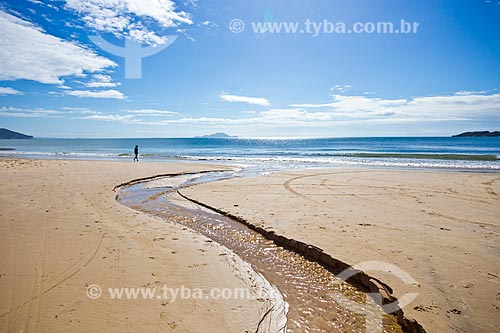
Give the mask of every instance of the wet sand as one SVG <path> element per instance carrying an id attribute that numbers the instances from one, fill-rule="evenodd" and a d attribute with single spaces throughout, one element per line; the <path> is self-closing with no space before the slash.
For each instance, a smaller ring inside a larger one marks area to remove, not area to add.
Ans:
<path id="1" fill-rule="evenodd" d="M 183 195 L 212 207 L 231 214 L 267 231 L 319 247 L 328 255 L 350 265 L 371 261 L 383 262 L 394 265 L 415 279 L 418 284 L 408 284 L 396 277 L 394 268 L 391 272 L 364 269 L 367 273 L 392 287 L 393 295 L 401 299 L 406 293 L 418 293 L 417 298 L 403 308 L 406 317 L 415 319 L 429 332 L 465 332 L 496 331 L 500 323 L 500 174 L 449 172 L 362 170 L 336 170 L 306 170 L 273 174 L 254 178 L 234 179 L 215 183 L 198 185 L 181 191 Z M 375 268 L 383 267 L 379 262 Z"/>
<path id="2" fill-rule="evenodd" d="M 169 220 L 174 220 L 179 223 L 199 232 L 236 253 L 257 272 L 278 288 L 285 301 L 289 304 L 288 314 L 280 306 L 283 302 L 275 302 L 269 314 L 279 320 L 274 320 L 278 324 L 286 313 L 287 332 L 325 332 L 332 333 L 337 332 L 350 333 L 367 331 L 372 332 L 400 333 L 404 331 L 395 316 L 385 314 L 365 293 L 366 289 L 358 285 L 354 286 L 340 279 L 329 269 L 313 259 L 281 246 L 236 220 L 215 213 L 185 199 L 177 192 L 178 188 L 164 188 L 165 184 L 179 183 L 176 178 L 187 178 L 183 176 L 150 181 L 121 188 L 118 192 L 118 201 L 131 208 Z M 347 308 L 345 302 L 351 305 Z M 406 332 L 414 332 L 410 329 Z M 362 310 L 362 314 L 357 310 Z"/>
<path id="3" fill-rule="evenodd" d="M 38 160 L 22 160 L 0 159 L 0 254 L 0 331 L 5 332 L 136 332 L 140 331 L 169 332 L 254 332 L 262 315 L 260 301 L 240 299 L 220 301 L 215 299 L 166 301 L 162 300 L 111 300 L 104 290 L 110 287 L 138 287 L 167 285 L 173 288 L 183 285 L 190 288 L 248 288 L 248 276 L 244 268 L 239 270 L 236 260 L 228 264 L 229 253 L 215 243 L 185 227 L 136 212 L 116 202 L 113 186 L 130 180 L 157 174 L 215 169 L 213 166 L 189 164 Z M 86 296 L 86 287 L 92 284 L 100 285 L 104 291 L 102 298 L 92 300 Z"/>

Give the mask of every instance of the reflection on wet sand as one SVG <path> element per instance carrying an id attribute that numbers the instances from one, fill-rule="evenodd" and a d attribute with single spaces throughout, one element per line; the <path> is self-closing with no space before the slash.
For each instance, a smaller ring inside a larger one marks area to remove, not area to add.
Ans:
<path id="1" fill-rule="evenodd" d="M 278 287 L 289 305 L 287 332 L 365 332 L 367 325 L 374 328 L 378 325 L 378 332 L 403 332 L 394 316 L 386 314 L 368 298 L 364 292 L 344 282 L 323 266 L 300 255 L 277 245 L 260 234 L 233 220 L 202 208 L 185 200 L 176 191 L 179 182 L 187 181 L 183 178 L 177 182 L 163 181 L 136 184 L 120 190 L 118 201 L 127 206 L 184 225 L 197 231 L 230 249 L 251 265 L 269 281 Z M 341 302 L 344 298 L 358 303 L 359 307 L 356 312 L 348 310 Z"/>

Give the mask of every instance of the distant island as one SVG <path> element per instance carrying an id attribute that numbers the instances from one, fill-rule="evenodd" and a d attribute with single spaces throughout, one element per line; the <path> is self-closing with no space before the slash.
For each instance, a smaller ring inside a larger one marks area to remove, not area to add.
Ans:
<path id="1" fill-rule="evenodd" d="M 451 136 L 453 137 L 500 137 L 500 131 L 496 131 L 492 132 L 488 131 L 477 131 L 473 132 L 466 132 L 456 135 Z"/>
<path id="2" fill-rule="evenodd" d="M 0 128 L 0 139 L 33 139 L 33 136 L 27 135 L 17 132 L 9 130 L 4 128 Z"/>
<path id="3" fill-rule="evenodd" d="M 222 132 L 218 132 L 218 133 L 209 134 L 209 135 L 198 136 L 195 138 L 235 138 L 238 136 L 231 136 L 227 134 Z"/>

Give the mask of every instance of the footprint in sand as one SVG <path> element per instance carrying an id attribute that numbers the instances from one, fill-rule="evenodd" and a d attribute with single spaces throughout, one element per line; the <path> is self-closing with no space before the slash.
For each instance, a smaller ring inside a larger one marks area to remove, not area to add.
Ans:
<path id="1" fill-rule="evenodd" d="M 166 324 L 172 329 L 176 329 L 178 326 L 178 324 L 174 321 Z M 167 312 L 162 312 L 160 315 L 160 320 L 167 320 L 168 318 L 168 316 Z"/>
<path id="2" fill-rule="evenodd" d="M 415 306 L 413 309 L 420 312 L 433 312 L 434 309 L 438 309 L 440 308 L 436 305 L 431 305 L 427 306 L 421 305 L 417 305 L 419 306 Z"/>
<path id="3" fill-rule="evenodd" d="M 455 309 L 448 310 L 447 313 L 448 315 L 449 313 L 457 315 L 461 315 L 462 312 L 460 310 L 453 308 Z"/>

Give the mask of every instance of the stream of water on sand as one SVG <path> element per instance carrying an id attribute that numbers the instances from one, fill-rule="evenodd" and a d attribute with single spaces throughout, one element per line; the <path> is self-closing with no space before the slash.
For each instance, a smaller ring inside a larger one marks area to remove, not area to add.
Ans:
<path id="1" fill-rule="evenodd" d="M 254 270 L 261 274 L 279 289 L 289 306 L 287 318 L 287 332 L 366 332 L 367 318 L 376 318 L 368 325 L 376 325 L 379 332 L 403 332 L 394 316 L 383 313 L 379 306 L 365 306 L 367 295 L 355 287 L 344 282 L 323 266 L 296 253 L 279 246 L 246 226 L 229 218 L 190 203 L 176 192 L 182 187 L 209 181 L 214 181 L 231 177 L 231 172 L 217 172 L 189 176 L 166 177 L 121 187 L 118 192 L 117 200 L 122 204 L 137 210 L 189 227 L 231 250 L 253 266 Z M 369 316 L 348 310 L 339 299 L 348 299 L 357 303 Z"/>

